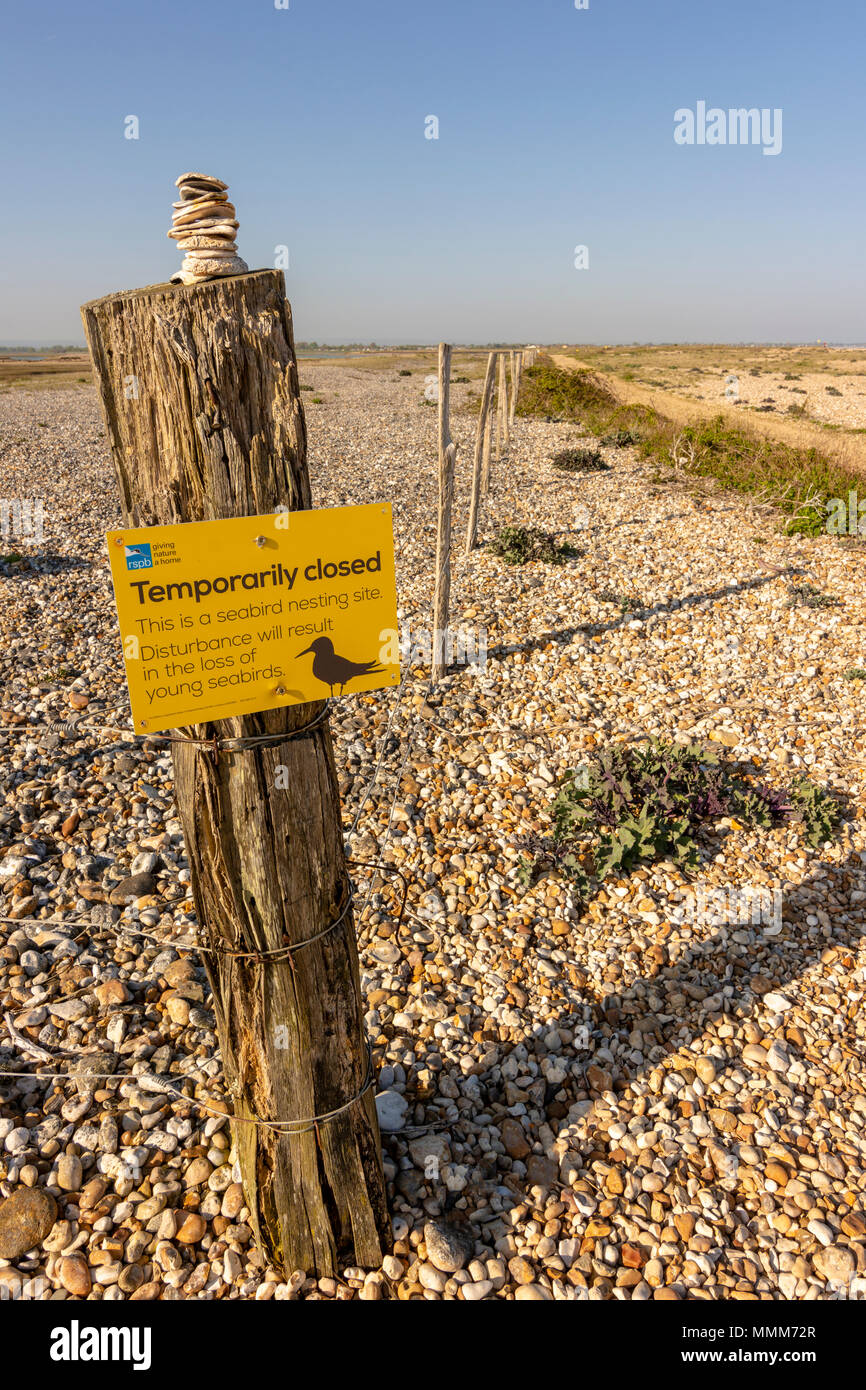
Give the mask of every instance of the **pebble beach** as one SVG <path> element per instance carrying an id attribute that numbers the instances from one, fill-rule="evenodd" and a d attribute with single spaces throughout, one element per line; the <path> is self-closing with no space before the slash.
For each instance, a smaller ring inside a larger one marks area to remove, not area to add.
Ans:
<path id="1" fill-rule="evenodd" d="M 103 535 L 122 520 L 95 389 L 0 394 L 0 458 L 5 496 L 44 499 L 44 540 L 0 561 L 0 1297 L 70 1300 L 851 1300 L 866 1296 L 866 740 L 863 729 L 866 542 L 852 536 L 784 536 L 778 515 L 707 481 L 659 473 L 630 447 L 602 446 L 607 471 L 567 475 L 550 466 L 554 453 L 582 442 L 575 424 L 517 417 L 505 457 L 495 462 L 477 550 L 463 555 L 475 421 L 465 384 L 452 386 L 452 433 L 458 446 L 451 621 L 483 658 L 433 686 L 412 647 L 429 630 L 436 526 L 436 410 L 423 397 L 424 372 L 302 362 L 314 505 L 393 503 L 400 617 L 409 652 L 399 688 L 334 701 L 330 715 L 356 899 L 356 920 L 394 1240 L 380 1268 L 317 1279 L 268 1269 L 255 1246 L 234 1157 L 211 996 L 202 965 L 167 745 L 133 738 Z M 525 887 L 518 872 L 527 836 L 550 829 L 550 803 L 561 775 L 608 745 L 650 736 L 704 743 L 778 787 L 803 773 L 837 798 L 841 815 L 834 839 L 812 849 L 791 824 L 762 831 L 723 820 L 702 836 L 700 869 L 689 877 L 667 860 L 606 880 L 587 904 L 556 874 Z M 564 565 L 510 565 L 484 547 L 502 525 L 540 527 L 576 550 Z M 779 909 L 757 922 L 739 908 L 762 895 Z M 792 599 L 798 585 L 826 599 L 815 606 Z"/>

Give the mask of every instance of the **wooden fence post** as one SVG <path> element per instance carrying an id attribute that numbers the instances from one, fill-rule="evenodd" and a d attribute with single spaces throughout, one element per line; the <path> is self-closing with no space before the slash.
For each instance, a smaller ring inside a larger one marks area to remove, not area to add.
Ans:
<path id="1" fill-rule="evenodd" d="M 508 432 L 507 427 L 507 388 L 505 362 L 505 355 L 503 351 L 498 351 L 498 384 L 495 456 L 497 460 L 501 459 L 503 451 L 507 443 Z"/>
<path id="2" fill-rule="evenodd" d="M 492 391 L 491 393 L 491 404 L 487 414 L 483 448 L 481 488 L 482 498 L 486 500 L 489 493 L 490 481 L 490 473 L 493 427 Z"/>
<path id="3" fill-rule="evenodd" d="M 523 355 L 522 351 L 517 351 L 512 354 L 512 391 L 510 403 L 510 424 L 513 428 L 516 406 L 519 393 L 522 373 Z"/>
<path id="4" fill-rule="evenodd" d="M 488 436 L 488 418 L 494 382 L 495 358 L 491 352 L 488 359 L 477 427 L 473 464 L 470 505 L 465 550 L 467 554 L 476 546 L 479 503 L 479 495 L 481 489 L 485 442 Z"/>
<path id="5" fill-rule="evenodd" d="M 451 571 L 450 559 L 451 537 L 451 517 L 453 497 L 456 445 L 451 441 L 449 419 L 450 389 L 450 375 L 452 348 L 451 344 L 439 343 L 438 378 L 439 397 L 438 408 L 438 512 L 437 543 L 434 598 L 432 678 L 435 682 L 444 675 L 447 667 L 448 630 Z"/>
<path id="6" fill-rule="evenodd" d="M 326 718 L 299 737 L 291 735 L 325 711 L 318 702 L 193 726 L 197 739 L 285 734 L 285 741 L 228 752 L 182 742 L 172 744 L 176 794 L 215 1011 L 243 1186 L 253 1231 L 265 1256 L 287 1275 L 296 1268 L 331 1275 L 348 1264 L 377 1265 L 390 1240 L 390 1232 L 332 744 Z M 288 302 L 282 272 L 265 270 L 186 286 L 158 285 L 93 301 L 82 310 L 127 525 L 140 527 L 310 508 L 304 423 Z"/>

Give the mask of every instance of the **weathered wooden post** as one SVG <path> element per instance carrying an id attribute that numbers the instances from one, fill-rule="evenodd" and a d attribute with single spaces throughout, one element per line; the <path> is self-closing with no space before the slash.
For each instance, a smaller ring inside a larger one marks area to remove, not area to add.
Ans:
<path id="1" fill-rule="evenodd" d="M 466 553 L 470 553 L 476 544 L 480 493 L 481 489 L 485 442 L 488 438 L 488 419 L 494 383 L 495 357 L 491 352 L 488 359 L 477 427 L 473 463 L 469 516 L 465 549 Z"/>
<path id="2" fill-rule="evenodd" d="M 498 354 L 499 363 L 497 391 L 498 389 L 496 433 L 496 460 L 501 459 L 503 451 L 508 441 L 508 418 L 507 385 L 505 361 L 505 352 L 501 350 Z"/>
<path id="3" fill-rule="evenodd" d="M 491 391 L 491 400 L 487 415 L 482 458 L 482 470 L 481 487 L 482 499 L 486 500 L 489 493 L 493 431 L 493 418 L 492 395 Z"/>
<path id="4" fill-rule="evenodd" d="M 192 727 L 187 735 L 216 743 L 173 742 L 176 796 L 190 864 L 192 888 L 213 993 L 224 1071 L 233 1104 L 234 1134 L 251 1224 L 265 1256 L 287 1274 L 297 1268 L 329 1275 L 348 1264 L 377 1265 L 391 1238 L 385 1190 L 333 751 L 324 705 L 307 703 Z M 139 527 L 309 509 L 311 499 L 291 315 L 281 271 L 266 270 L 177 286 L 162 284 L 111 296 L 83 305 L 83 315 L 127 525 Z M 265 735 L 269 740 L 228 752 L 219 740 Z"/>
<path id="5" fill-rule="evenodd" d="M 509 425 L 513 428 L 517 401 L 519 393 L 522 370 L 523 354 L 520 350 L 511 354 L 512 382 L 509 415 Z"/>
<path id="6" fill-rule="evenodd" d="M 438 512 L 437 543 L 434 596 L 432 678 L 435 682 L 444 675 L 447 667 L 451 569 L 450 560 L 451 536 L 451 517 L 453 497 L 456 446 L 451 440 L 449 425 L 451 345 L 440 342 L 438 365 Z"/>

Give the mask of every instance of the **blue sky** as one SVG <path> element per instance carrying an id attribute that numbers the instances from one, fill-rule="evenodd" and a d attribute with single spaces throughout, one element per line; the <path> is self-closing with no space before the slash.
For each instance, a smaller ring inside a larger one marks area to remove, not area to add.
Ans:
<path id="1" fill-rule="evenodd" d="M 87 298 L 167 279 L 181 259 L 167 236 L 175 176 L 192 168 L 225 178 L 240 218 L 239 251 L 252 268 L 274 265 L 275 246 L 289 246 L 287 281 L 298 339 L 338 342 L 864 340 L 864 329 L 864 13 L 846 1 L 764 0 L 591 0 L 584 11 L 563 0 L 292 0 L 285 11 L 269 0 L 147 0 L 142 4 L 44 1 L 7 7 L 0 64 L 4 208 L 0 266 L 0 342 L 83 341 L 78 306 Z M 773 158 L 755 146 L 679 146 L 674 141 L 674 112 L 706 105 L 783 109 L 783 151 Z M 124 139 L 124 117 L 138 116 L 139 140 Z M 588 246 L 589 269 L 574 269 L 574 247 Z M 424 139 L 428 115 L 439 118 L 439 139 Z"/>

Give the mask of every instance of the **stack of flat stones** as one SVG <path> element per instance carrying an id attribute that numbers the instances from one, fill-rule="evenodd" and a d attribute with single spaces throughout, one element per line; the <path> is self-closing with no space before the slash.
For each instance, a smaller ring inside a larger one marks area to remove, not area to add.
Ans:
<path id="1" fill-rule="evenodd" d="M 212 176 L 191 172 L 181 175 L 176 181 L 179 200 L 173 204 L 173 224 L 167 235 L 176 241 L 185 254 L 181 269 L 170 278 L 172 283 L 191 284 L 217 277 L 237 274 L 248 271 L 248 265 L 238 256 L 235 238 L 239 224 L 235 218 L 235 209 L 227 195 L 227 184 Z"/>

